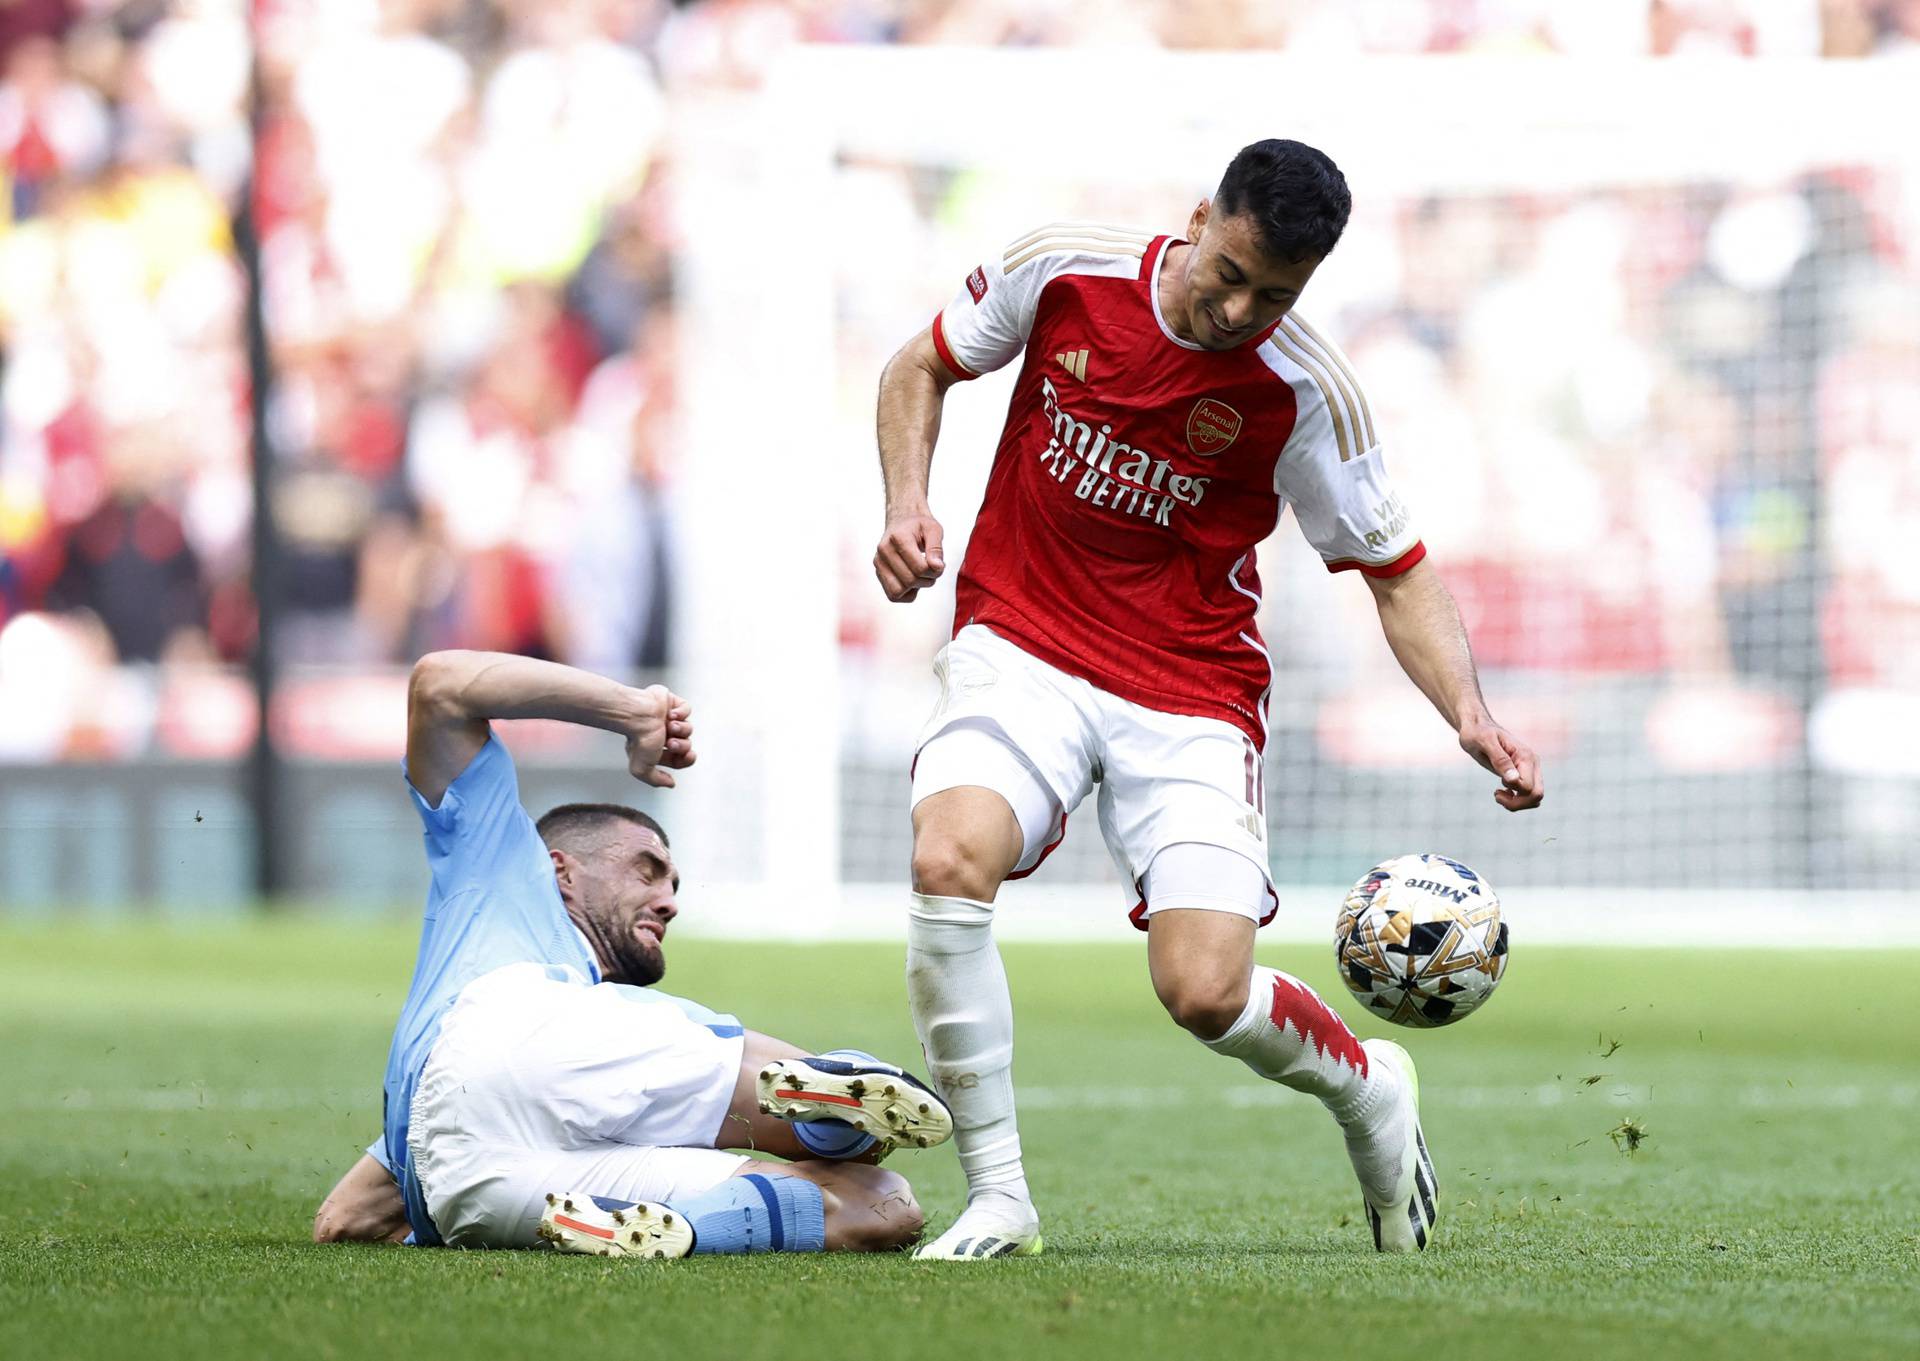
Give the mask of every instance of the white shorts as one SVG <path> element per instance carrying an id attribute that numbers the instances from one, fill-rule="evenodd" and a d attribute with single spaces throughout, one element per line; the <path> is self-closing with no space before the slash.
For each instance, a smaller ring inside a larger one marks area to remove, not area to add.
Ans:
<path id="1" fill-rule="evenodd" d="M 1262 755 L 1244 732 L 1219 719 L 1164 712 L 1124 700 L 1049 665 L 979 625 L 968 625 L 939 653 L 934 666 L 942 691 L 938 705 L 919 736 L 913 770 L 912 803 L 954 787 L 981 786 L 1002 794 L 1013 810 L 1025 843 L 1012 879 L 1031 874 L 1064 837 L 1066 820 L 1097 783 L 1098 820 L 1105 843 L 1129 890 L 1133 922 L 1142 928 L 1154 908 L 1145 898 L 1145 881 L 1155 856 L 1172 844 L 1195 843 L 1233 851 L 1258 867 L 1262 891 L 1248 895 L 1237 910 L 1264 925 L 1278 906 L 1269 875 Z"/>
<path id="2" fill-rule="evenodd" d="M 713 1148 L 736 1086 L 744 1042 L 741 1036 L 722 1037 L 690 1018 L 671 1001 L 629 986 L 557 980 L 538 964 L 516 964 L 485 975 L 464 988 L 444 1019 L 412 1103 L 408 1144 L 429 1212 L 445 1243 L 457 1247 L 532 1246 L 546 1193 L 572 1190 L 631 1201 L 675 1199 L 706 1191 L 735 1173 L 748 1158 Z"/>

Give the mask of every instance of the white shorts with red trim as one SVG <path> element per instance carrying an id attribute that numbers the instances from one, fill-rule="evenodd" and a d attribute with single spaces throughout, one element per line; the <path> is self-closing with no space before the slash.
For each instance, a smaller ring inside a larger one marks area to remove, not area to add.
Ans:
<path id="1" fill-rule="evenodd" d="M 1263 891 L 1246 902 L 1243 914 L 1264 925 L 1278 906 L 1269 875 L 1262 756 L 1243 732 L 1223 720 L 1164 712 L 1124 700 L 1039 660 L 980 625 L 968 625 L 939 653 L 934 666 L 942 694 L 918 741 L 913 770 L 912 804 L 953 787 L 980 786 L 1001 794 L 1013 810 L 1025 843 L 1013 879 L 1032 873 L 1063 838 L 1067 819 L 1096 784 L 1098 819 L 1105 843 L 1128 888 L 1133 920 L 1142 930 L 1150 912 L 1142 887 L 1156 854 L 1171 845 L 1193 843 L 1232 850 L 1258 867 Z"/>
<path id="2" fill-rule="evenodd" d="M 713 1148 L 737 1083 L 744 1043 L 740 1034 L 722 1035 L 640 988 L 562 980 L 538 964 L 515 964 L 494 971 L 466 986 L 446 1015 L 416 1090 L 410 1113 L 408 1149 L 437 1230 L 454 1247 L 531 1247 L 546 1193 L 572 1191 L 634 1201 L 668 1201 L 706 1191 L 737 1172 L 745 1158 Z"/>

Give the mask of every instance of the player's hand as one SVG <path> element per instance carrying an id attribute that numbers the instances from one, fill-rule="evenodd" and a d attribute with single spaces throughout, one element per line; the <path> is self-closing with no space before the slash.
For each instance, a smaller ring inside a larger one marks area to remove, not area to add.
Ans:
<path id="1" fill-rule="evenodd" d="M 661 684 L 640 691 L 642 699 L 640 721 L 627 736 L 626 745 L 630 773 L 637 779 L 653 787 L 670 788 L 676 784 L 670 770 L 687 768 L 697 760 L 692 744 L 691 705 Z"/>
<path id="2" fill-rule="evenodd" d="M 1458 737 L 1462 748 L 1485 768 L 1500 777 L 1503 786 L 1494 793 L 1495 801 L 1510 812 L 1538 807 L 1544 799 L 1544 786 L 1537 759 L 1532 750 L 1498 725 L 1490 722 L 1462 726 Z"/>
<path id="3" fill-rule="evenodd" d="M 933 585 L 944 571 L 943 528 L 929 512 L 898 516 L 889 521 L 874 557 L 876 575 L 889 600 L 899 603 L 912 601 L 921 588 Z"/>

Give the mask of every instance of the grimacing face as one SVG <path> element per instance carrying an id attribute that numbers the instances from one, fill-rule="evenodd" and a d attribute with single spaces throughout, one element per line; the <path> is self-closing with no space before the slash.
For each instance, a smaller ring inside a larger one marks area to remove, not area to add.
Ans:
<path id="1" fill-rule="evenodd" d="M 1203 199 L 1190 218 L 1187 236 L 1193 247 L 1178 261 L 1180 292 L 1168 310 L 1170 324 L 1187 339 L 1209 350 L 1232 349 L 1269 330 L 1293 307 L 1323 257 L 1291 262 L 1275 259 L 1262 251 L 1251 215 L 1214 213 L 1211 202 Z M 1184 300 L 1184 331 L 1177 320 Z"/>
<path id="2" fill-rule="evenodd" d="M 679 880 L 669 848 L 653 830 L 621 820 L 603 835 L 592 850 L 578 856 L 562 851 L 553 851 L 557 881 L 569 912 L 600 958 L 604 980 L 644 986 L 657 982 L 665 975 L 663 939 L 678 911 L 676 896 Z"/>

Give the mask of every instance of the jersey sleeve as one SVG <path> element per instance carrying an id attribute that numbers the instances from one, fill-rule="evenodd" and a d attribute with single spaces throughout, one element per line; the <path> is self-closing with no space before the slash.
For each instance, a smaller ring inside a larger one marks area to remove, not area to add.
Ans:
<path id="1" fill-rule="evenodd" d="M 1003 367 L 1021 352 L 1033 327 L 1040 289 L 1046 278 L 1044 269 L 1017 269 L 1010 276 L 1005 266 L 1009 256 L 993 256 L 973 270 L 932 324 L 932 339 L 942 360 L 960 379 L 971 379 Z"/>
<path id="2" fill-rule="evenodd" d="M 1012 241 L 1000 254 L 988 258 L 971 272 L 932 324 L 932 339 L 943 362 L 961 379 L 973 378 L 1005 366 L 1023 350 L 1033 330 L 1042 294 L 1048 282 L 1066 272 L 1134 275 L 1153 237 L 1149 232 L 1088 222 L 1050 223 Z"/>
<path id="3" fill-rule="evenodd" d="M 1275 491 L 1293 507 L 1302 531 L 1330 571 L 1356 569 L 1371 577 L 1388 578 L 1410 569 L 1426 555 L 1411 515 L 1391 481 L 1363 391 L 1344 354 L 1309 328 L 1289 317 L 1274 334 L 1271 342 L 1282 361 L 1273 365 L 1296 389 L 1296 423 L 1275 468 Z"/>
<path id="4" fill-rule="evenodd" d="M 408 780 L 408 790 L 423 827 L 430 870 L 445 892 L 452 893 L 472 884 L 490 885 L 503 876 L 536 871 L 551 873 L 545 850 L 531 819 L 520 804 L 516 770 L 510 754 L 496 736 L 492 736 L 448 787 L 437 806 L 431 805 Z"/>

